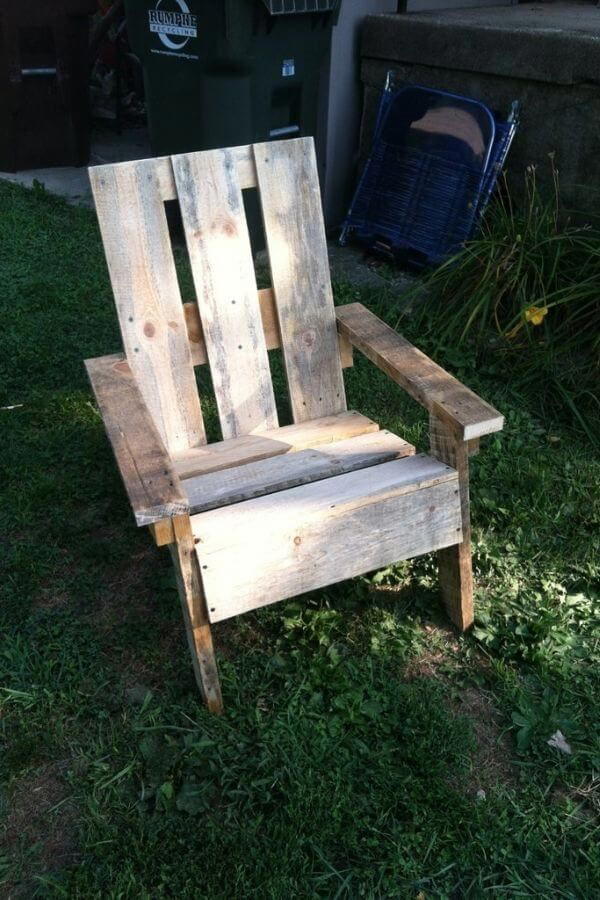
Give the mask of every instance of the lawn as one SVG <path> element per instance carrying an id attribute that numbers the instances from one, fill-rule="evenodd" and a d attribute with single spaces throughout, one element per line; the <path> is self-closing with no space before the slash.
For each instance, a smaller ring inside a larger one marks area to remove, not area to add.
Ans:
<path id="1" fill-rule="evenodd" d="M 449 628 L 439 601 L 433 557 L 423 558 L 214 627 L 226 711 L 221 719 L 207 715 L 196 692 L 168 551 L 155 548 L 147 531 L 135 527 L 83 369 L 82 359 L 118 350 L 119 334 L 94 214 L 44 194 L 0 183 L 0 424 L 1 430 L 0 827 L 0 892 L 3 896 L 275 898 L 305 897 L 430 898 L 493 896 L 583 898 L 598 896 L 600 880 L 600 460 L 578 435 L 540 417 L 534 403 L 511 384 L 510 371 L 495 363 L 476 366 L 467 349 L 438 360 L 506 414 L 506 430 L 486 441 L 472 465 L 472 498 L 477 596 L 476 628 L 461 638 Z M 426 423 L 420 410 L 365 360 L 358 359 L 346 377 L 350 404 L 426 450 Z M 363 294 L 362 300 L 393 323 L 398 320 L 390 297 Z M 218 433 L 210 385 L 201 382 L 212 437 Z M 337 285 L 339 303 L 358 298 L 352 287 Z M 547 744 L 560 729 L 572 753 Z M 281 368 L 274 352 L 273 368 L 281 388 Z"/>

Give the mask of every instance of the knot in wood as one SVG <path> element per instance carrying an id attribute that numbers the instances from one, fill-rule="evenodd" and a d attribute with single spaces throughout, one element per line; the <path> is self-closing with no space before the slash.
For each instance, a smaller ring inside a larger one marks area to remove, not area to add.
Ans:
<path id="1" fill-rule="evenodd" d="M 302 342 L 306 347 L 310 348 L 314 345 L 316 337 L 316 332 L 313 330 L 309 330 L 302 333 Z"/>

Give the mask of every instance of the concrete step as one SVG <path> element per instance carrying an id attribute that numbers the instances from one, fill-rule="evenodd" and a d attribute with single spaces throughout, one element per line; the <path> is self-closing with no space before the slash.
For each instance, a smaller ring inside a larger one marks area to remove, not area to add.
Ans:
<path id="1" fill-rule="evenodd" d="M 518 5 L 432 12 L 401 16 L 388 14 L 368 18 L 361 51 L 364 57 L 372 59 L 387 59 L 396 57 L 406 62 L 419 63 L 455 69 L 531 79 L 558 84 L 600 83 L 600 9 L 586 0 L 571 0 L 571 2 L 537 2 Z"/>
<path id="2" fill-rule="evenodd" d="M 543 3 L 535 2 L 511 6 L 367 17 L 363 31 L 361 50 L 361 77 L 366 90 L 361 136 L 361 157 L 368 155 L 380 94 L 388 69 L 395 69 L 399 81 L 424 85 L 471 97 L 506 115 L 513 99 L 521 102 L 521 126 L 508 159 L 509 180 L 518 197 L 527 165 L 536 165 L 540 182 L 552 187 L 552 167 L 548 158 L 551 152 L 560 174 L 562 198 L 568 210 L 598 216 L 600 191 L 600 9 L 588 1 Z"/>

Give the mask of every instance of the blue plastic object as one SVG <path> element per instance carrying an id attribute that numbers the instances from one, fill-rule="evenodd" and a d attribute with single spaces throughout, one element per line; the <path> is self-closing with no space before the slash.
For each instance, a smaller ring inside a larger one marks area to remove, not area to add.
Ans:
<path id="1" fill-rule="evenodd" d="M 360 180 L 340 237 L 342 245 L 351 236 L 373 249 L 421 265 L 439 263 L 457 251 L 477 227 L 505 160 L 518 124 L 518 105 L 514 103 L 508 121 L 499 121 L 484 104 L 465 97 L 414 85 L 396 88 L 393 72 L 389 72 L 379 109 L 372 151 Z"/>

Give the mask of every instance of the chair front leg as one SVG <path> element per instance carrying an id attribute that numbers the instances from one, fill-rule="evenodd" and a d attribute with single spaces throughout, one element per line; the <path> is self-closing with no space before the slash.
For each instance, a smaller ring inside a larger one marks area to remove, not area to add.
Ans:
<path id="1" fill-rule="evenodd" d="M 189 516 L 183 515 L 172 518 L 175 541 L 169 547 L 174 562 L 188 641 L 192 658 L 196 680 L 206 704 L 211 712 L 219 713 L 223 712 L 223 707 L 219 677 L 214 653 L 211 630 L 207 612 L 205 599 Z"/>
<path id="2" fill-rule="evenodd" d="M 473 625 L 473 586 L 471 540 L 469 488 L 469 443 L 457 438 L 445 423 L 432 414 L 430 418 L 430 447 L 433 456 L 457 470 L 459 479 L 463 539 L 461 543 L 438 551 L 438 564 L 440 584 L 448 616 L 461 632 Z"/>

